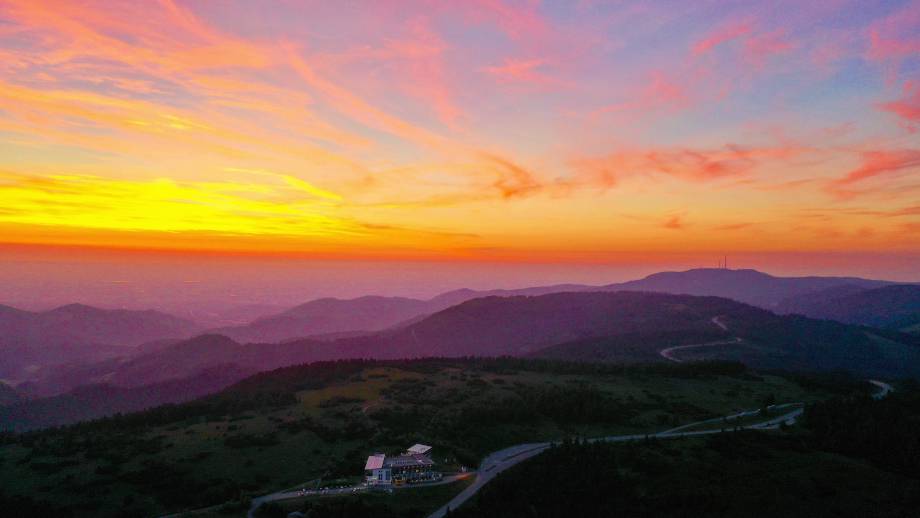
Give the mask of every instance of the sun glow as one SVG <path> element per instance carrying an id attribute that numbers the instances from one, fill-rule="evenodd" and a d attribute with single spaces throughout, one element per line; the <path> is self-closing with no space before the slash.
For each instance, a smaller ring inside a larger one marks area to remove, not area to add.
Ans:
<path id="1" fill-rule="evenodd" d="M 674 17 L 667 5 L 652 2 L 632 10 L 585 4 L 489 1 L 383 6 L 370 3 L 352 13 L 324 5 L 278 5 L 255 12 L 248 2 L 43 2 L 0 0 L 0 242 L 195 249 L 221 248 L 260 253 L 276 250 L 370 256 L 589 260 L 621 254 L 725 251 L 907 251 L 920 249 L 920 149 L 916 146 L 920 11 L 916 2 L 892 2 L 870 9 L 812 5 L 789 18 L 753 4 Z"/>

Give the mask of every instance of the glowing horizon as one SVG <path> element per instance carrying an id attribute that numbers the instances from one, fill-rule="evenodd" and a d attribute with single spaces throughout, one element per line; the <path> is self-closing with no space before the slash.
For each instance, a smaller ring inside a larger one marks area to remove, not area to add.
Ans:
<path id="1" fill-rule="evenodd" d="M 335 258 L 398 258 L 407 260 L 604 262 L 623 256 L 660 261 L 670 254 L 920 254 L 920 2 L 704 2 L 688 12 L 684 3 L 625 4 L 521 1 L 316 3 L 186 2 L 44 2 L 0 0 L 0 244 Z"/>

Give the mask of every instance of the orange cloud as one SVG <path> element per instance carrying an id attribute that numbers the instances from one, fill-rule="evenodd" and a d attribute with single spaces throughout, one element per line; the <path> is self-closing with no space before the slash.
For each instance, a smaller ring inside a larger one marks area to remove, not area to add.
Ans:
<path id="1" fill-rule="evenodd" d="M 680 230 L 685 228 L 685 224 L 682 215 L 671 215 L 662 225 L 662 227 L 667 229 L 674 230 Z"/>
<path id="2" fill-rule="evenodd" d="M 573 164 L 578 171 L 586 173 L 590 177 L 603 179 L 605 184 L 613 184 L 620 178 L 639 175 L 663 175 L 688 181 L 701 182 L 747 175 L 763 162 L 774 160 L 785 160 L 806 152 L 806 148 L 794 146 L 764 147 L 746 147 L 735 145 L 727 145 L 718 149 L 657 149 L 620 151 L 602 157 L 576 160 Z"/>
<path id="3" fill-rule="evenodd" d="M 498 165 L 499 176 L 492 185 L 500 194 L 503 199 L 507 199 L 525 196 L 535 192 L 541 188 L 541 184 L 539 183 L 531 172 L 510 161 L 490 154 L 489 158 Z"/>
<path id="4" fill-rule="evenodd" d="M 868 151 L 861 154 L 862 164 L 844 176 L 831 182 L 828 186 L 828 190 L 836 196 L 845 198 L 867 193 L 853 188 L 852 185 L 876 178 L 903 174 L 920 167 L 920 150 L 908 149 L 898 150 Z"/>

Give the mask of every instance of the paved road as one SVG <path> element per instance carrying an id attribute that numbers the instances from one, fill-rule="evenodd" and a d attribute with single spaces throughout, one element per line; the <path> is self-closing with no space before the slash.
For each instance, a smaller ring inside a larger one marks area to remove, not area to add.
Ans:
<path id="1" fill-rule="evenodd" d="M 475 475 L 476 480 L 446 504 L 432 513 L 428 518 L 443 518 L 449 509 L 457 509 L 497 475 L 507 469 L 539 454 L 551 447 L 554 442 L 537 442 L 516 445 L 489 454 L 482 460 L 478 471 L 446 477 L 438 482 L 423 485 L 403 486 L 399 488 L 421 487 L 446 484 Z M 627 442 L 652 438 L 663 439 L 709 435 L 735 430 L 735 427 L 692 431 L 683 431 L 694 427 L 728 420 L 757 415 L 761 410 L 744 411 L 727 416 L 698 421 L 667 430 L 648 434 L 635 434 L 610 436 L 587 439 L 590 442 Z M 367 486 L 359 485 L 322 491 L 312 490 L 308 491 L 278 492 L 253 499 L 247 518 L 255 518 L 255 511 L 262 503 L 311 496 L 322 495 L 329 496 L 362 492 L 367 491 Z M 786 403 L 767 407 L 772 411 L 788 411 L 764 421 L 737 428 L 749 430 L 766 430 L 778 428 L 783 423 L 792 424 L 804 413 L 804 405 L 800 403 Z M 894 390 L 891 385 L 877 380 L 868 380 L 880 390 L 872 396 L 880 400 Z"/>
<path id="2" fill-rule="evenodd" d="M 673 355 L 675 351 L 693 348 L 708 347 L 734 344 L 741 343 L 742 339 L 739 337 L 733 337 L 729 339 L 697 344 L 693 344 L 669 347 L 660 351 L 659 354 L 666 359 L 675 362 L 682 363 L 683 360 Z M 711 322 L 715 325 L 719 327 L 724 331 L 728 331 L 726 324 L 721 320 L 721 316 L 716 316 L 711 319 Z"/>
<path id="3" fill-rule="evenodd" d="M 518 445 L 492 453 L 484 459 L 478 472 L 476 481 L 446 504 L 432 513 L 428 518 L 443 518 L 449 509 L 457 509 L 499 473 L 548 449 L 553 443 L 545 442 Z M 717 434 L 735 429 L 715 429 L 684 432 L 686 429 L 719 421 L 725 418 L 719 417 L 685 425 L 658 433 L 611 436 L 589 439 L 590 442 L 626 442 L 651 438 L 663 439 Z M 793 424 L 804 412 L 804 403 L 787 403 L 768 407 L 771 410 L 789 410 L 789 411 L 755 424 L 739 427 L 748 430 L 766 430 L 778 428 L 784 423 Z M 881 389 L 872 396 L 878 399 L 883 398 L 894 389 L 889 384 L 876 380 L 868 380 Z M 728 419 L 756 415 L 760 410 L 751 410 L 724 417 Z"/>
<path id="4" fill-rule="evenodd" d="M 333 488 L 322 490 L 307 490 L 283 491 L 255 498 L 252 500 L 251 507 L 247 515 L 250 518 L 255 518 L 255 511 L 262 503 L 300 498 L 308 496 L 331 496 L 362 493 L 369 490 L 367 486 L 363 484 L 358 485 Z M 453 475 L 444 477 L 439 481 L 421 484 L 417 484 L 393 487 L 397 490 L 411 488 L 428 487 L 449 484 L 469 477 L 475 474 L 471 472 Z"/>
<path id="5" fill-rule="evenodd" d="M 548 442 L 517 445 L 492 453 L 484 459 L 477 474 L 477 478 L 475 482 L 453 498 L 450 502 L 433 512 L 428 518 L 443 518 L 446 514 L 448 509 L 457 509 L 497 475 L 503 471 L 548 449 L 554 443 Z M 673 429 L 651 434 L 636 434 L 611 436 L 588 439 L 589 442 L 625 442 L 655 438 L 663 439 L 707 435 L 721 433 L 726 430 L 719 429 L 684 432 L 680 430 L 723 419 L 719 418 L 692 423 Z M 741 427 L 745 429 L 769 429 L 777 427 L 784 422 L 794 421 L 804 411 L 799 404 L 775 405 L 777 409 L 790 407 L 798 405 L 795 409 L 757 424 Z M 737 417 L 754 414 L 759 411 L 748 411 L 728 417 Z"/>
<path id="6" fill-rule="evenodd" d="M 885 397 L 895 389 L 889 384 L 878 380 L 867 380 L 872 384 L 880 389 L 880 390 L 871 396 L 875 399 L 881 399 Z"/>

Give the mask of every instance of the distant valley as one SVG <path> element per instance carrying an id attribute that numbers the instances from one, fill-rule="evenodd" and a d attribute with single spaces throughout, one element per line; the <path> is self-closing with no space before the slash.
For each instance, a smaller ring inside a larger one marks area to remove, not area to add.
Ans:
<path id="1" fill-rule="evenodd" d="M 17 357 L 18 370 L 9 363 L 10 375 L 30 380 L 8 388 L 4 404 L 17 404 L 0 413 L 0 420 L 26 427 L 59 424 L 188 399 L 222 388 L 253 373 L 301 363 L 346 358 L 398 359 L 431 356 L 513 356 L 628 363 L 665 361 L 659 354 L 664 348 L 736 340 L 741 342 L 713 347 L 685 349 L 686 359 L 732 359 L 757 367 L 786 370 L 854 370 L 864 375 L 909 376 L 920 373 L 920 339 L 912 335 L 918 287 L 865 279 L 820 277 L 781 278 L 750 270 L 705 269 L 655 274 L 636 281 L 600 286 L 562 285 L 509 290 L 455 290 L 427 300 L 393 297 L 369 296 L 350 300 L 319 299 L 242 326 L 215 329 L 190 339 L 202 329 L 197 324 L 160 313 L 99 309 L 75 305 L 44 313 L 31 313 L 7 308 L 0 323 L 7 332 L 1 353 Z M 74 410 L 51 417 L 24 408 L 54 408 L 65 403 Z M 729 330 L 718 328 L 711 319 L 721 317 Z M 872 314 L 890 315 L 889 320 L 880 320 Z"/>

